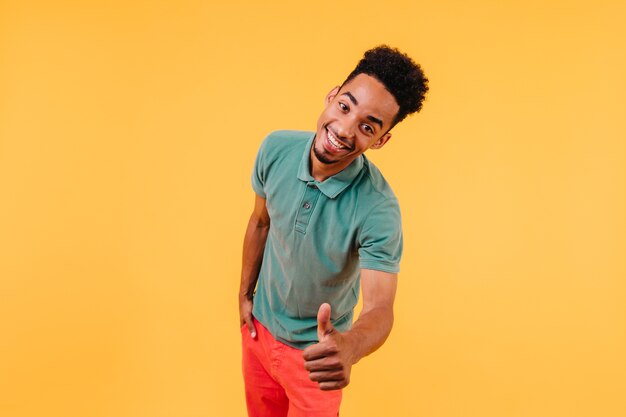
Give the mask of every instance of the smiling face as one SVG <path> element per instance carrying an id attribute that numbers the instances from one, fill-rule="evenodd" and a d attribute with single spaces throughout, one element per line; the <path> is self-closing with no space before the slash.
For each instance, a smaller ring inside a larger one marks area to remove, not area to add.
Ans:
<path id="1" fill-rule="evenodd" d="M 318 120 L 316 136 L 311 151 L 311 168 L 313 177 L 319 180 L 323 180 L 339 172 L 345 168 L 368 148 L 379 149 L 388 141 L 391 135 L 388 131 L 392 126 L 394 118 L 398 112 L 399 107 L 393 95 L 387 91 L 383 84 L 374 77 L 364 74 L 359 74 L 341 87 L 336 87 L 327 95 L 325 108 Z"/>

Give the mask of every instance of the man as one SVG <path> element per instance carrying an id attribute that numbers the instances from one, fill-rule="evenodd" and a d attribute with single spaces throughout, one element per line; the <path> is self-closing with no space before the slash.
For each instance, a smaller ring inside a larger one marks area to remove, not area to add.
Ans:
<path id="1" fill-rule="evenodd" d="M 402 236 L 399 207 L 395 196 L 379 171 L 363 154 L 367 149 L 381 149 L 391 138 L 390 129 L 410 114 L 420 110 L 428 82 L 419 65 L 396 49 L 381 46 L 368 51 L 344 83 L 329 92 L 315 132 L 275 131 L 265 139 L 258 153 L 252 178 L 256 199 L 245 237 L 239 302 L 243 349 L 243 366 L 248 412 L 251 417 L 337 416 L 341 399 L 341 389 L 349 383 L 351 366 L 382 345 L 391 331 L 393 319 L 393 308 L 402 247 Z M 358 300 L 360 288 L 363 295 L 363 309 L 357 321 L 352 324 L 353 309 Z"/>

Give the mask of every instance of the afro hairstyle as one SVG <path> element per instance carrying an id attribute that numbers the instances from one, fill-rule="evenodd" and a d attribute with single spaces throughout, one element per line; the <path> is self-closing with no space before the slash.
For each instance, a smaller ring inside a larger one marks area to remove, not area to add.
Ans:
<path id="1" fill-rule="evenodd" d="M 422 103 L 428 90 L 428 80 L 419 64 L 415 63 L 411 58 L 397 49 L 383 44 L 365 52 L 363 57 L 352 72 L 347 77 L 342 86 L 359 74 L 365 74 L 373 77 L 380 81 L 393 96 L 399 106 L 399 110 L 392 123 L 392 127 L 404 119 L 408 115 L 419 111 L 422 107 Z"/>

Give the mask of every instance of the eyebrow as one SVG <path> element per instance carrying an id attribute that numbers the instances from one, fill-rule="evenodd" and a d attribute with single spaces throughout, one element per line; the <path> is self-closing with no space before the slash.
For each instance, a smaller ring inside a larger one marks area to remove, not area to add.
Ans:
<path id="1" fill-rule="evenodd" d="M 371 121 L 378 124 L 382 130 L 383 127 L 383 122 L 379 119 L 373 116 L 369 115 L 366 117 Z"/>
<path id="2" fill-rule="evenodd" d="M 354 105 L 358 105 L 358 102 L 354 96 L 348 91 L 346 92 L 345 92 L 341 95 L 346 95 L 351 100 Z"/>
<path id="3" fill-rule="evenodd" d="M 370 115 L 366 117 L 371 121 L 379 125 L 381 129 L 383 128 L 383 124 L 382 120 Z M 343 95 L 347 96 L 354 105 L 358 105 L 358 101 L 356 99 L 349 91 L 347 91 L 342 94 Z"/>

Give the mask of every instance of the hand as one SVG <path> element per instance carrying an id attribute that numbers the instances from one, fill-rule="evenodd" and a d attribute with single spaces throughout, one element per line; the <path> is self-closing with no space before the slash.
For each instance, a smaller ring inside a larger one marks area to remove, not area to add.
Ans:
<path id="1" fill-rule="evenodd" d="M 257 333 L 253 321 L 252 310 L 253 304 L 252 299 L 245 295 L 240 295 L 239 298 L 240 327 L 247 325 L 249 331 L 252 338 L 256 338 Z"/>
<path id="2" fill-rule="evenodd" d="M 303 353 L 305 370 L 309 371 L 309 378 L 313 381 L 318 382 L 321 390 L 334 390 L 343 388 L 349 384 L 350 380 L 351 366 L 355 362 L 352 357 L 354 350 L 351 346 L 349 338 L 335 329 L 332 325 L 330 320 L 331 312 L 331 306 L 325 302 L 319 308 L 317 317 L 318 325 L 318 337 L 319 343 L 310 346 L 305 349 Z"/>

